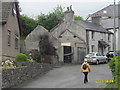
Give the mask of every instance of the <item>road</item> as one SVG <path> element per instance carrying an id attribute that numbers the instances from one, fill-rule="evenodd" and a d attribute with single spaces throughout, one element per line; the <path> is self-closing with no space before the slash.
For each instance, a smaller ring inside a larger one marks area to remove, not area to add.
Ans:
<path id="1" fill-rule="evenodd" d="M 96 80 L 112 80 L 112 75 L 110 70 L 108 64 L 100 64 L 98 65 L 91 65 L 91 71 L 88 76 L 89 80 L 89 82 L 85 84 L 83 82 L 83 73 L 81 73 L 80 68 L 81 65 L 66 65 L 58 68 L 54 68 L 46 74 L 43 76 L 31 81 L 32 82 L 29 82 L 19 87 L 22 88 L 103 88 L 107 85 L 104 83 L 96 83 Z"/>

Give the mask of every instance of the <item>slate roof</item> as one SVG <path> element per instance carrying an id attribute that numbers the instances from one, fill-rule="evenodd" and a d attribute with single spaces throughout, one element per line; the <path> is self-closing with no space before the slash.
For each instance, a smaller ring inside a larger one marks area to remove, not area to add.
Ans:
<path id="1" fill-rule="evenodd" d="M 110 5 L 90 15 L 91 16 L 95 14 L 99 14 L 100 16 L 103 16 L 103 17 L 113 17 L 113 12 L 114 10 L 113 10 L 114 6 L 113 5 Z M 118 12 L 120 12 L 120 9 L 118 9 L 118 7 L 119 5 L 115 5 L 115 15 L 116 15 L 116 17 L 120 16 L 120 15 L 118 15 Z M 107 13 L 104 13 L 105 10 Z M 118 11 L 119 10 L 119 11 Z"/>
<path id="2" fill-rule="evenodd" d="M 108 31 L 100 25 L 96 24 L 95 24 L 91 22 L 80 20 L 75 20 L 74 22 L 79 25 L 86 29 L 87 30 L 99 32 L 103 32 L 108 33 Z"/>
<path id="3" fill-rule="evenodd" d="M 108 29 L 113 29 L 114 25 L 113 13 L 114 9 L 113 11 L 114 6 L 112 5 L 110 5 L 92 14 L 87 18 L 90 19 L 88 18 L 95 14 L 98 14 L 103 17 L 109 17 L 111 18 L 107 18 L 101 19 L 100 23 L 102 27 L 103 26 L 105 29 L 110 30 Z M 120 19 L 120 13 L 119 15 L 120 10 L 120 6 L 118 3 L 116 6 L 115 4 L 115 8 L 116 22 L 116 28 L 120 27 L 119 26 L 120 20 L 119 17 Z M 105 10 L 107 13 L 104 13 Z M 89 21 L 90 20 L 88 20 L 88 21 Z"/>
<path id="4" fill-rule="evenodd" d="M 43 26 L 39 25 L 27 36 L 25 40 L 26 48 L 29 51 L 33 49 L 38 49 L 39 50 L 38 44 L 39 44 L 39 40 L 41 35 L 42 36 L 42 35 L 48 35 L 49 36 L 49 40 L 54 46 L 56 43 L 59 43 L 59 40 L 56 38 L 52 34 L 48 32 L 48 30 L 44 28 Z M 56 42 L 56 43 L 53 42 Z M 57 42 L 56 42 L 57 41 Z"/>
<path id="5" fill-rule="evenodd" d="M 107 19 L 101 20 L 101 24 L 104 28 L 109 29 L 113 29 L 114 25 L 114 19 L 110 18 L 112 19 Z M 116 28 L 120 27 L 118 25 L 118 18 L 116 18 L 115 22 L 116 20 Z"/>
<path id="6" fill-rule="evenodd" d="M 56 39 L 58 38 L 55 38 L 52 34 L 48 32 L 48 30 L 43 27 L 44 26 L 39 25 L 25 38 L 27 39 L 24 39 L 28 41 L 28 40 L 32 41 L 30 40 L 36 41 L 37 40 L 38 41 L 39 40 L 39 36 L 42 35 L 49 35 L 51 39 L 52 38 Z"/>
<path id="7" fill-rule="evenodd" d="M 12 9 L 10 8 L 14 6 L 13 5 L 12 6 L 13 2 L 2 2 L 2 8 L 0 8 L 0 13 L 2 13 L 2 18 L 0 18 L 0 22 L 6 22 L 8 18 L 10 10 Z"/>

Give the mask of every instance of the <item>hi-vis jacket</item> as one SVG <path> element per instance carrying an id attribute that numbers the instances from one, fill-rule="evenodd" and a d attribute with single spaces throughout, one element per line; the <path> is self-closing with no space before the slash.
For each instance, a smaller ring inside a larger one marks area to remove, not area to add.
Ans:
<path id="1" fill-rule="evenodd" d="M 81 66 L 81 71 L 84 72 L 90 72 L 90 65 L 86 62 L 84 62 Z M 87 67 L 84 71 L 83 66 L 85 63 L 87 66 Z"/>

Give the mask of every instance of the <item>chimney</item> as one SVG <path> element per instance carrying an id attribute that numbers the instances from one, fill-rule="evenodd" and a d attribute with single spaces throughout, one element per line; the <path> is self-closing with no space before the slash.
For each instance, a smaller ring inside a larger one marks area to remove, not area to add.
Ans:
<path id="1" fill-rule="evenodd" d="M 101 17 L 99 14 L 94 14 L 92 17 L 92 23 L 99 25 L 100 25 L 100 21 Z"/>
<path id="2" fill-rule="evenodd" d="M 74 20 L 74 11 L 72 9 L 72 5 L 69 7 L 67 7 L 67 11 L 64 12 L 64 21 L 66 22 L 70 22 Z"/>

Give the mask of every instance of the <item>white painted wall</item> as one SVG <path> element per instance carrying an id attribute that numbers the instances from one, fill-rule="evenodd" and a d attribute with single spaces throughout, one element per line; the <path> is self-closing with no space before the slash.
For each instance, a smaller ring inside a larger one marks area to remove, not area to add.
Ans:
<path id="1" fill-rule="evenodd" d="M 92 50 L 91 46 L 94 45 L 94 52 L 98 52 L 98 42 L 101 38 L 102 39 L 108 43 L 110 46 L 112 51 L 113 50 L 112 46 L 113 48 L 112 41 L 113 43 L 112 36 L 111 34 L 110 37 L 110 41 L 108 41 L 108 34 L 106 33 L 95 32 L 94 39 L 92 39 L 92 31 L 87 32 L 89 33 L 89 38 L 88 36 L 89 44 L 89 52 L 92 52 Z M 108 46 L 106 49 L 105 47 L 104 53 L 105 55 L 108 51 Z"/>
<path id="2" fill-rule="evenodd" d="M 116 50 L 120 50 L 120 30 L 118 29 L 117 28 L 116 35 Z"/>

